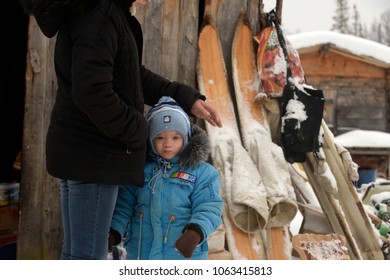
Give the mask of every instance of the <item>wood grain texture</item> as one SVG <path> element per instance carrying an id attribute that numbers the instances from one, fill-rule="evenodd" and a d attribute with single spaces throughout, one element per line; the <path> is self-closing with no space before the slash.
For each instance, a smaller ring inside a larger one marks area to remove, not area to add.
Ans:
<path id="1" fill-rule="evenodd" d="M 20 214 L 17 247 L 17 259 L 58 259 L 62 242 L 62 225 L 60 211 L 58 181 L 46 173 L 45 152 L 45 140 L 50 118 L 51 109 L 54 103 L 56 91 L 56 81 L 52 58 L 54 49 L 55 39 L 47 39 L 42 35 L 38 26 L 33 18 L 30 19 L 26 80 L 26 91 L 23 148 Z"/>

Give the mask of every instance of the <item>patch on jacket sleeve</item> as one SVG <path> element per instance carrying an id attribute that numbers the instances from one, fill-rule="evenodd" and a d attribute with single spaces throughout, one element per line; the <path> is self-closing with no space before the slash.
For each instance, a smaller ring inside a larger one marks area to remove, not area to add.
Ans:
<path id="1" fill-rule="evenodd" d="M 177 171 L 179 172 L 174 172 L 171 176 L 171 178 L 179 178 L 187 181 L 193 183 L 195 183 L 196 179 L 196 176 L 183 172 Z"/>

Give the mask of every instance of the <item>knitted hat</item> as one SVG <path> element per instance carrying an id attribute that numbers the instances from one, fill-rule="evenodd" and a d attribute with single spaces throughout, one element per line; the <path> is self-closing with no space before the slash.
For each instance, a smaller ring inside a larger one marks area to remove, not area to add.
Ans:
<path id="1" fill-rule="evenodd" d="M 191 131 L 190 128 L 190 121 L 188 116 L 180 106 L 171 97 L 163 96 L 159 101 L 159 102 L 150 109 L 147 116 L 147 120 L 150 126 L 149 137 L 149 142 L 154 152 L 157 154 L 154 148 L 153 143 L 153 139 L 160 133 L 167 130 L 179 132 L 183 138 L 183 145 L 182 150 L 187 146 Z"/>

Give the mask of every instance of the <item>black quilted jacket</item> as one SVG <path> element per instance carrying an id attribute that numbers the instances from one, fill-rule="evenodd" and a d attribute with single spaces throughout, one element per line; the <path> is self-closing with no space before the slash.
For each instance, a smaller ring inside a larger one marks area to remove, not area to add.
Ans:
<path id="1" fill-rule="evenodd" d="M 199 92 L 185 85 L 169 81 L 143 67 L 141 63 L 142 51 L 142 32 L 139 22 L 127 12 L 133 0 L 21 0 L 26 11 L 34 15 L 43 33 L 49 38 L 57 35 L 54 62 L 57 77 L 58 89 L 47 136 L 46 149 L 47 170 L 53 177 L 98 183 L 117 184 L 133 184 L 142 186 L 144 182 L 143 170 L 145 161 L 148 126 L 143 114 L 144 104 L 154 105 L 162 95 L 172 96 L 189 114 L 190 109 L 197 98 L 201 97 Z"/>

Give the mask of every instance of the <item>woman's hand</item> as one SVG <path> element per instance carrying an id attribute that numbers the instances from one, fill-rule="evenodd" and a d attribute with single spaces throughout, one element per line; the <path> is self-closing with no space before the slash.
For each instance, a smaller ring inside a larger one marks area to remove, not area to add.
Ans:
<path id="1" fill-rule="evenodd" d="M 214 108 L 214 106 L 209 103 L 205 102 L 204 100 L 198 99 L 194 104 L 191 109 L 191 113 L 195 116 L 199 118 L 203 119 L 213 126 L 223 127 L 222 126 L 222 122 L 219 115 L 218 111 Z"/>

